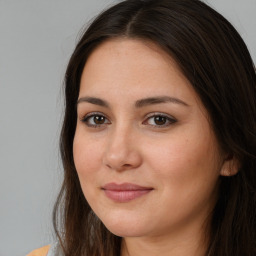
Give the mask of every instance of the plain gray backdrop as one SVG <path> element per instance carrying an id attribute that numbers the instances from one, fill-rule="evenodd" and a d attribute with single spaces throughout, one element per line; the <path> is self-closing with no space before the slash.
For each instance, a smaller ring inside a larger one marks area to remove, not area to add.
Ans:
<path id="1" fill-rule="evenodd" d="M 0 188 L 0 256 L 21 256 L 38 247 L 48 244 L 53 240 L 51 218 L 52 207 L 62 180 L 62 169 L 58 149 L 58 139 L 63 109 L 63 100 L 61 87 L 66 65 L 77 41 L 79 32 L 83 26 L 101 10 L 113 4 L 114 0 L 0 0 L 0 169 L 1 173 Z M 244 39 L 255 62 L 256 58 L 256 0 L 208 0 L 207 2 L 227 18 L 237 29 Z"/>

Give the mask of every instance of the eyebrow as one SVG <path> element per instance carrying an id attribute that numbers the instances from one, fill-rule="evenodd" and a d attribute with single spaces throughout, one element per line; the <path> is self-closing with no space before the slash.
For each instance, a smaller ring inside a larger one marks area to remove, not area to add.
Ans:
<path id="1" fill-rule="evenodd" d="M 188 104 L 181 100 L 177 98 L 166 96 L 161 96 L 157 97 L 151 97 L 143 99 L 136 101 L 135 106 L 138 108 L 146 106 L 151 105 L 157 104 L 170 102 L 171 103 L 180 104 L 186 106 L 188 106 Z"/>
<path id="2" fill-rule="evenodd" d="M 77 104 L 78 105 L 79 103 L 86 102 L 96 105 L 102 106 L 105 107 L 110 108 L 109 104 L 105 101 L 99 98 L 91 97 L 82 97 L 78 99 Z"/>
<path id="3" fill-rule="evenodd" d="M 174 97 L 164 96 L 158 96 L 156 97 L 151 97 L 138 100 L 135 103 L 135 107 L 138 108 L 144 107 L 150 105 L 165 103 L 170 102 L 170 103 L 179 104 L 185 106 L 189 106 L 188 104 L 183 101 L 179 99 Z M 110 106 L 106 101 L 99 98 L 91 97 L 82 97 L 78 99 L 77 104 L 78 105 L 79 103 L 86 102 L 104 107 L 109 108 L 110 108 Z"/>

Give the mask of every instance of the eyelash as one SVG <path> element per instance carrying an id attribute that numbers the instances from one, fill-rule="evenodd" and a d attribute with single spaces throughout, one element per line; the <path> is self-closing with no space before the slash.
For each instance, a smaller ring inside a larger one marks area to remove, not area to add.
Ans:
<path id="1" fill-rule="evenodd" d="M 111 123 L 109 122 L 105 123 L 105 122 L 108 118 L 103 114 L 99 112 L 95 112 L 85 115 L 81 120 L 82 122 L 86 124 L 86 126 L 93 128 L 98 128 L 103 127 L 101 126 Z M 166 123 L 162 125 L 157 125 L 147 124 L 154 128 L 159 129 L 167 127 L 177 122 L 178 121 L 174 118 L 166 114 L 155 112 L 157 113 L 152 113 L 147 115 L 146 117 L 146 121 L 147 121 L 153 118 L 160 117 L 161 117 L 165 118 L 165 122 L 167 122 L 167 125 Z M 105 118 L 104 123 L 100 124 L 89 124 L 90 118 L 101 117 Z M 143 121 L 143 125 L 145 122 L 145 121 Z"/>
<path id="2" fill-rule="evenodd" d="M 107 117 L 101 113 L 99 112 L 93 112 L 91 113 L 90 113 L 84 116 L 81 120 L 84 124 L 85 123 L 88 127 L 97 128 L 98 128 L 102 126 L 102 125 L 106 125 L 106 123 L 102 124 L 89 124 L 89 122 L 90 118 L 97 117 L 95 116 L 101 117 L 105 117 L 103 118 L 107 119 Z"/>
<path id="3" fill-rule="evenodd" d="M 150 125 L 152 127 L 157 129 L 158 128 L 164 128 L 170 126 L 172 124 L 176 123 L 177 121 L 176 119 L 169 115 L 161 113 L 155 112 L 156 113 L 151 113 L 146 116 L 146 120 L 147 122 L 151 119 L 153 119 L 155 123 L 156 119 L 155 121 L 154 118 L 159 117 L 165 118 L 165 124 L 161 125 L 156 125 L 158 124 L 153 125 L 151 124 L 147 124 Z M 143 123 L 144 124 L 145 120 Z"/>

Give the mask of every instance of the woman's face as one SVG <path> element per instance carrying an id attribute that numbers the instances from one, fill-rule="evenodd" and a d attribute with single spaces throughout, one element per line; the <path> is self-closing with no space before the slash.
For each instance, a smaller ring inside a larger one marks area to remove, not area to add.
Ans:
<path id="1" fill-rule="evenodd" d="M 153 43 L 133 39 L 116 39 L 103 42 L 90 56 L 84 68 L 81 81 L 77 110 L 78 118 L 73 147 L 74 161 L 84 195 L 93 210 L 111 232 L 122 237 L 142 237 L 170 235 L 185 229 L 200 229 L 215 204 L 218 190 L 218 178 L 224 168 L 224 161 L 220 153 L 216 139 L 209 122 L 207 112 L 189 82 L 180 71 L 173 59 Z"/>

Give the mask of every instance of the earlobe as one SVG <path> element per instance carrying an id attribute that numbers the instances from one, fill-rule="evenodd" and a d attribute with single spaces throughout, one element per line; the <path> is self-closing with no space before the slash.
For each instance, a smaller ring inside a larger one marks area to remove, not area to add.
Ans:
<path id="1" fill-rule="evenodd" d="M 220 175 L 223 176 L 233 176 L 237 174 L 239 170 L 240 164 L 238 160 L 233 155 L 229 155 L 228 157 L 223 160 L 223 163 L 220 171 Z"/>

